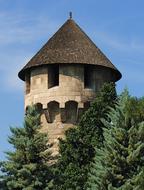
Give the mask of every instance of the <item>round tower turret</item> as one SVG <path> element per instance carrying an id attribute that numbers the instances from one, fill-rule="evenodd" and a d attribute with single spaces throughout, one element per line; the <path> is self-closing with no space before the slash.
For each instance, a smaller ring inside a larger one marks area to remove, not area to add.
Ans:
<path id="1" fill-rule="evenodd" d="M 26 65 L 18 74 L 19 78 L 25 81 L 25 109 L 32 104 L 37 104 L 41 112 L 41 118 L 44 131 L 48 132 L 50 141 L 52 142 L 56 142 L 58 138 L 63 136 L 66 129 L 77 124 L 81 114 L 87 109 L 89 104 L 95 97 L 98 91 L 104 82 L 116 82 L 121 78 L 121 74 L 111 62 L 90 39 L 74 21 L 71 17 L 64 24 L 40 50 Z"/>

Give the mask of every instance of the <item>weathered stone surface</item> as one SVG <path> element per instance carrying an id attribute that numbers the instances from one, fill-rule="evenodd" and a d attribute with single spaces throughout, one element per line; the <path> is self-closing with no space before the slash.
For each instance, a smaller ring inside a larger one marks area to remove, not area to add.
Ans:
<path id="1" fill-rule="evenodd" d="M 49 136 L 50 142 L 56 144 L 58 138 L 63 138 L 65 130 L 77 124 L 81 114 L 88 108 L 87 104 L 95 98 L 97 92 L 103 83 L 106 81 L 108 82 L 113 80 L 112 74 L 110 70 L 106 68 L 100 68 L 96 66 L 91 66 L 88 68 L 81 64 L 73 65 L 60 64 L 59 67 L 59 81 L 58 85 L 48 88 L 49 80 L 50 79 L 49 74 L 49 70 L 53 72 L 52 66 L 47 66 L 40 68 L 34 68 L 29 75 L 30 79 L 27 76 L 26 80 L 26 88 L 25 103 L 25 108 L 32 104 L 41 104 L 43 112 L 41 119 L 43 127 L 42 130 L 47 132 Z M 90 77 L 86 79 L 90 86 L 88 87 L 85 86 L 85 72 Z M 54 150 L 55 154 L 57 152 L 56 145 L 54 145 Z M 30 81 L 29 87 L 27 84 Z M 50 82 L 53 83 L 53 81 Z"/>

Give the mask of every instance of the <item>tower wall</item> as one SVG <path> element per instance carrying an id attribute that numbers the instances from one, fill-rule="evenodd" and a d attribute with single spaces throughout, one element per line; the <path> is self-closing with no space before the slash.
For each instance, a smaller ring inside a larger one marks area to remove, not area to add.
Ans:
<path id="1" fill-rule="evenodd" d="M 30 73 L 27 73 L 25 78 L 26 88 L 25 93 L 26 91 L 25 98 L 25 110 L 28 105 L 36 104 L 40 105 L 41 109 L 41 119 L 43 127 L 41 131 L 48 133 L 50 143 L 51 142 L 56 144 L 53 149 L 56 154 L 57 148 L 56 143 L 57 145 L 58 138 L 63 138 L 65 130 L 76 125 L 77 124 L 81 114 L 87 109 L 89 104 L 95 97 L 97 92 L 104 82 L 112 81 L 113 76 L 110 69 L 105 68 L 101 68 L 94 66 L 85 66 L 81 64 L 61 64 L 59 65 L 51 65 L 40 67 L 33 68 Z"/>
<path id="2" fill-rule="evenodd" d="M 64 108 L 67 101 L 75 101 L 78 103 L 78 107 L 82 107 L 83 109 L 83 103 L 87 101 L 91 101 L 95 96 L 95 91 L 92 89 L 88 88 L 84 88 L 84 66 L 82 65 L 68 65 L 64 64 L 59 66 L 59 85 L 48 88 L 48 71 L 51 66 L 45 67 L 38 67 L 32 70 L 30 74 L 28 74 L 30 78 L 30 84 L 28 87 L 27 82 L 29 80 L 26 74 L 25 80 L 26 78 L 26 88 L 27 88 L 31 89 L 29 93 L 25 93 L 25 108 L 29 105 L 39 103 L 43 104 L 43 108 L 47 108 L 47 104 L 52 101 L 56 101 L 60 104 L 60 108 Z"/>
<path id="3" fill-rule="evenodd" d="M 57 144 L 58 137 L 64 137 L 64 131 L 78 124 L 81 114 L 88 109 L 91 101 L 93 101 L 104 82 L 117 81 L 121 78 L 122 75 L 112 63 L 91 40 L 75 22 L 71 17 L 62 26 L 30 60 L 20 71 L 18 75 L 21 80 L 25 81 L 25 111 L 28 105 L 37 104 L 38 107 L 41 114 L 42 131 L 47 132 L 49 137 L 50 142 Z"/>

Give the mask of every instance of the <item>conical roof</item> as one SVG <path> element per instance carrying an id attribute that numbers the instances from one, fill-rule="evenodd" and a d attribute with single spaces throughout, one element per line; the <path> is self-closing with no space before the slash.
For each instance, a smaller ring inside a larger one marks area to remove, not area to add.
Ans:
<path id="1" fill-rule="evenodd" d="M 48 41 L 38 52 L 24 67 L 19 73 L 18 76 L 23 80 L 25 80 L 25 72 L 30 69 L 34 67 L 51 64 L 85 64 L 96 65 L 106 67 L 112 69 L 115 74 L 115 81 L 119 80 L 121 78 L 121 74 L 117 69 L 111 62 L 101 51 L 91 40 L 82 30 L 75 22 L 73 19 L 68 19 L 62 26 Z"/>

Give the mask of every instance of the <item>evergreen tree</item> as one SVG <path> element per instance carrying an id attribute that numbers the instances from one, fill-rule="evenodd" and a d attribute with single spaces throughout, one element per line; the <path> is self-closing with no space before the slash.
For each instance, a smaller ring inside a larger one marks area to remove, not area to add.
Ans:
<path id="1" fill-rule="evenodd" d="M 41 127 L 40 122 L 40 113 L 39 115 L 35 106 L 29 108 L 25 117 L 24 126 L 23 128 L 10 128 L 12 135 L 8 138 L 9 143 L 13 145 L 15 151 L 11 152 L 7 152 L 7 161 L 3 161 L 1 164 L 1 170 L 2 174 L 0 177 L 0 185 L 3 190 L 40 190 L 49 189 L 48 186 L 49 183 L 52 178 L 52 174 L 49 162 L 51 161 L 51 156 L 49 150 L 48 139 L 46 134 L 40 132 Z"/>
<path id="2" fill-rule="evenodd" d="M 97 145 L 101 146 L 103 142 L 103 129 L 104 125 L 101 121 L 101 117 L 107 118 L 107 113 L 109 109 L 109 106 L 113 106 L 116 100 L 116 93 L 115 86 L 112 82 L 112 84 L 105 84 L 97 95 L 96 99 L 86 113 L 83 115 L 78 127 L 69 129 L 65 135 L 65 140 L 60 139 L 60 156 L 57 164 L 56 177 L 54 181 L 54 190 L 81 190 L 85 189 L 85 182 L 86 184 L 89 169 L 89 165 L 91 162 L 95 154 L 95 146 Z"/>
<path id="3" fill-rule="evenodd" d="M 135 122 L 137 122 L 144 121 L 144 97 L 140 98 L 134 97 L 129 97 L 128 102 L 127 100 L 125 107 L 127 108 L 125 108 L 127 113 L 129 116 L 129 117 L 133 118 Z"/>
<path id="4" fill-rule="evenodd" d="M 87 190 L 135 190 L 143 190 L 144 188 L 144 145 L 144 121 L 143 123 L 137 113 L 136 117 L 135 114 L 130 112 L 128 108 L 128 104 L 129 106 L 132 99 L 131 106 L 134 99 L 129 97 L 126 91 L 124 92 L 120 98 L 118 103 L 115 108 L 116 109 L 112 109 L 108 115 L 108 119 L 104 119 L 103 122 L 105 126 L 104 133 L 105 142 L 103 147 L 96 149 L 96 153 L 94 161 L 91 166 L 91 170 L 89 176 L 88 182 L 88 186 Z M 140 119 L 138 123 L 138 118 Z"/>

